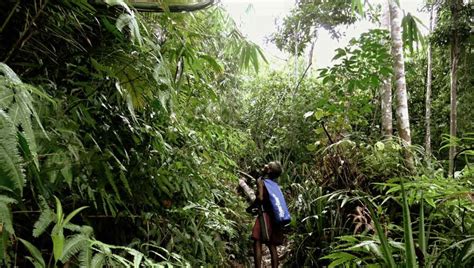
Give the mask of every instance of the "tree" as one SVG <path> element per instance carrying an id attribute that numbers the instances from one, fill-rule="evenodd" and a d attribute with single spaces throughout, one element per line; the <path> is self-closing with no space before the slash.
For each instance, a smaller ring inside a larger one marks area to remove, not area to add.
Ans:
<path id="1" fill-rule="evenodd" d="M 426 157 L 430 157 L 432 153 L 431 144 L 431 109 L 432 75 L 432 49 L 431 44 L 432 43 L 428 42 L 427 53 L 427 74 L 426 83 L 425 106 L 425 145 Z M 435 3 L 430 4 L 430 17 L 429 28 L 430 34 L 433 30 L 434 26 L 434 14 L 436 14 L 435 9 Z"/>
<path id="2" fill-rule="evenodd" d="M 401 24 L 401 15 L 399 6 L 392 0 L 388 0 L 389 4 L 390 14 L 392 50 L 393 62 L 394 66 L 395 84 L 396 108 L 396 116 L 399 136 L 407 145 L 411 145 L 411 138 L 409 118 L 408 107 L 408 100 L 405 75 L 405 70 L 403 46 Z M 406 153 L 406 158 L 407 162 L 411 167 L 412 159 L 409 153 Z"/>
<path id="3" fill-rule="evenodd" d="M 271 39 L 279 49 L 284 50 L 290 53 L 296 53 L 300 55 L 304 52 L 307 45 L 317 38 L 318 32 L 322 29 L 327 30 L 333 37 L 337 38 L 341 35 L 336 27 L 342 25 L 349 25 L 355 22 L 357 18 L 351 6 L 351 1 L 343 0 L 323 1 L 325 0 L 306 1 L 297 1 L 295 8 L 291 10 L 290 14 L 284 18 L 277 32 L 272 34 Z M 362 5 L 357 12 L 362 13 Z M 354 3 L 359 1 L 353 0 Z"/>
<path id="4" fill-rule="evenodd" d="M 382 133 L 384 137 L 390 138 L 393 134 L 392 111 L 392 90 L 391 79 L 387 76 L 383 81 L 381 89 L 381 104 L 382 126 Z M 390 10 L 388 5 L 384 5 L 384 9 L 382 22 L 382 26 L 390 31 Z"/>
<path id="5" fill-rule="evenodd" d="M 462 6 L 462 0 L 451 0 L 450 3 L 451 19 L 453 27 L 452 26 L 451 33 L 450 56 L 451 60 L 450 79 L 450 135 L 451 139 L 455 139 L 457 132 L 457 76 L 458 66 L 460 54 L 460 35 L 458 30 L 455 26 L 457 25 L 459 18 L 459 12 Z M 449 173 L 452 177 L 454 174 L 454 163 L 456 152 L 456 147 L 453 142 L 449 150 Z"/>

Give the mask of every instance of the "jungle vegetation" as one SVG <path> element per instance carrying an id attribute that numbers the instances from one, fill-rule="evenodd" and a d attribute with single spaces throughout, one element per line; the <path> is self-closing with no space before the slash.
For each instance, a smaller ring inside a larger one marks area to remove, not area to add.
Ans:
<path id="1" fill-rule="evenodd" d="M 171 13 L 165 2 L 161 13 L 139 12 L 124 0 L 105 0 L 99 5 L 89 0 L 5 0 L 0 2 L 0 260 L 2 267 L 188 267 L 203 266 L 238 267 L 251 265 L 251 242 L 249 238 L 253 217 L 244 212 L 247 204 L 238 188 L 239 170 L 255 175 L 263 162 L 279 160 L 285 170 L 280 180 L 292 213 L 282 262 L 285 267 L 474 267 L 474 94 L 473 86 L 474 40 L 473 30 L 474 6 L 472 1 L 453 0 L 425 1 L 425 11 L 432 14 L 428 35 L 421 35 L 419 19 L 403 12 L 397 1 L 389 0 L 382 6 L 359 0 L 299 1 L 270 38 L 280 49 L 291 53 L 303 71 L 296 76 L 286 70 L 272 70 L 263 50 L 244 36 L 219 2 L 196 12 Z M 337 49 L 331 66 L 317 69 L 303 60 L 322 29 L 339 36 L 341 27 L 366 18 L 377 26 Z"/>

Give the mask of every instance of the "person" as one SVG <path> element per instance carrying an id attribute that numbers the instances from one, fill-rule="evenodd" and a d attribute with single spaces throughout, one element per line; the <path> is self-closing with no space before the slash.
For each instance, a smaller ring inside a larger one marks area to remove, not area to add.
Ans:
<path id="1" fill-rule="evenodd" d="M 257 181 L 257 193 L 255 203 L 249 208 L 257 208 L 258 216 L 252 230 L 252 239 L 254 242 L 254 255 L 255 267 L 261 267 L 262 255 L 262 244 L 266 244 L 270 251 L 272 268 L 278 267 L 278 261 L 277 246 L 283 244 L 283 232 L 281 227 L 275 222 L 272 210 L 268 192 L 265 187 L 264 179 L 276 180 L 282 173 L 281 163 L 274 161 L 265 165 L 262 169 L 263 175 Z"/>

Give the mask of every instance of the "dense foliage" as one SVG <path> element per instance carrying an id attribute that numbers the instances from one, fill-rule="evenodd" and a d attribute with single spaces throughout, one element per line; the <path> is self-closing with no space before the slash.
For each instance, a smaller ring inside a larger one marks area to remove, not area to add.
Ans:
<path id="1" fill-rule="evenodd" d="M 474 192 L 472 98 L 472 33 L 462 23 L 462 58 L 459 70 L 459 137 L 448 138 L 449 128 L 449 33 L 452 29 L 448 3 L 439 7 L 439 27 L 429 41 L 434 44 L 432 122 L 433 155 L 426 155 L 423 148 L 424 128 L 426 57 L 421 45 L 406 58 L 406 72 L 413 145 L 409 146 L 397 137 L 381 136 L 381 85 L 393 72 L 389 33 L 385 30 L 373 29 L 352 40 L 348 46 L 337 48 L 332 66 L 295 78 L 282 71 L 268 71 L 261 66 L 266 61 L 260 48 L 244 38 L 220 5 L 192 13 L 138 13 L 121 0 L 106 0 L 103 6 L 84 0 L 9 0 L 0 3 L 0 210 L 0 258 L 3 266 L 68 267 L 161 266 L 249 266 L 251 252 L 250 229 L 254 218 L 244 213 L 246 205 L 237 188 L 238 170 L 256 174 L 261 164 L 271 160 L 279 160 L 285 170 L 279 182 L 284 188 L 292 215 L 284 260 L 287 266 L 446 267 L 472 267 L 474 263 Z M 363 1 L 300 1 L 272 39 L 280 48 L 301 54 L 322 27 L 337 35 L 338 25 L 351 23 L 364 14 Z M 446 173 L 447 148 L 454 145 L 458 148 L 455 177 Z M 459 20 L 469 23 L 469 8 L 467 4 Z M 370 16 L 376 19 L 380 9 L 370 6 Z M 405 157 L 407 152 L 413 157 L 413 166 L 408 166 Z"/>
<path id="2" fill-rule="evenodd" d="M 68 212 L 87 205 L 72 221 L 93 227 L 96 238 L 103 242 L 124 246 L 145 252 L 150 260 L 174 262 L 174 257 L 165 251 L 185 257 L 192 264 L 224 264 L 230 255 L 240 259 L 247 254 L 246 249 L 235 241 L 243 241 L 248 227 L 236 223 L 244 221 L 240 212 L 244 204 L 233 191 L 238 159 L 247 153 L 252 144 L 245 134 L 229 124 L 225 116 L 233 113 L 233 108 L 219 104 L 226 97 L 231 97 L 233 88 L 237 82 L 236 71 L 247 68 L 258 68 L 259 48 L 242 38 L 232 22 L 219 7 L 195 14 L 166 14 L 141 17 L 121 1 L 110 1 L 110 6 L 91 6 L 85 1 L 65 1 L 43 2 L 25 1 L 16 6 L 5 2 L 2 17 L 12 14 L 2 35 L 2 58 L 8 65 L 2 64 L 2 164 L 2 187 L 4 195 L 2 220 L 5 226 L 3 249 L 5 264 L 23 262 L 24 258 L 13 258 L 12 250 L 18 248 L 23 256 L 28 253 L 7 238 L 13 234 L 44 248 L 42 257 L 50 263 L 76 263 L 75 253 L 88 246 L 71 246 L 80 230 L 69 225 L 71 218 L 62 221 L 60 208 Z M 94 249 L 93 261 L 100 258 L 97 254 L 106 254 L 88 230 L 89 249 Z M 44 231 L 51 233 L 52 246 L 48 252 L 49 240 Z M 110 266 L 117 261 L 112 254 L 107 260 Z M 42 212 L 32 234 L 33 224 L 38 218 L 38 208 Z M 13 202 L 14 222 L 8 208 Z M 52 222 L 56 223 L 52 230 L 46 227 Z M 57 213 L 50 209 L 55 204 Z M 88 261 L 81 255 L 80 262 Z"/>

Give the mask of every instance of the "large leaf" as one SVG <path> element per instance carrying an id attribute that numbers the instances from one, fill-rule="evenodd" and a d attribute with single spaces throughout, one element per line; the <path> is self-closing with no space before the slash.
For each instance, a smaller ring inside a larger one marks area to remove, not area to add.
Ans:
<path id="1" fill-rule="evenodd" d="M 37 267 L 45 268 L 46 266 L 45 262 L 43 258 L 39 249 L 29 242 L 23 239 L 19 238 L 18 238 L 21 243 L 26 247 L 34 259 L 33 264 Z"/>
<path id="2" fill-rule="evenodd" d="M 405 246 L 406 262 L 407 267 L 417 267 L 415 248 L 415 246 L 413 238 L 413 234 L 411 224 L 411 220 L 409 207 L 403 181 L 401 181 L 402 197 L 403 220 Z"/>

